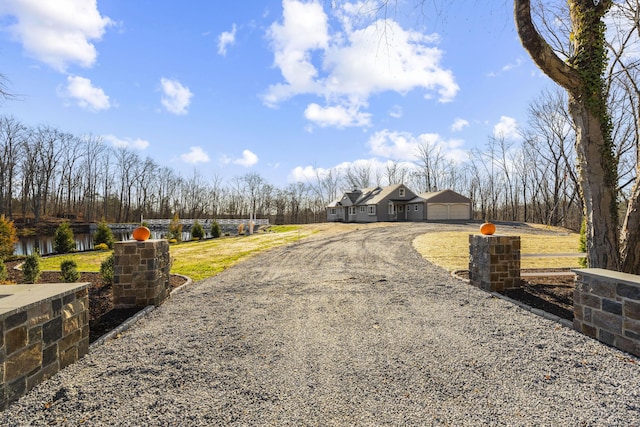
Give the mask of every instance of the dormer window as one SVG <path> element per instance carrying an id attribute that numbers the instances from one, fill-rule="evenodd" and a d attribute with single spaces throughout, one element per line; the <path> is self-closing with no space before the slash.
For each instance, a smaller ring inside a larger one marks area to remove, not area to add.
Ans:
<path id="1" fill-rule="evenodd" d="M 403 187 L 399 188 L 399 197 L 405 197 L 405 188 L 401 188 Z"/>

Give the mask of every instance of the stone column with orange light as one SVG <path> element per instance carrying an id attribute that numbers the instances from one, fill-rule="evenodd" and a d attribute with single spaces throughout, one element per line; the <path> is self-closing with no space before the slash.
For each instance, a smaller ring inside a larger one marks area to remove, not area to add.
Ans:
<path id="1" fill-rule="evenodd" d="M 153 239 L 118 242 L 114 244 L 114 269 L 113 298 L 114 308 L 144 307 L 150 305 L 158 306 L 169 296 L 170 290 L 169 274 L 171 265 L 168 240 L 163 239 Z"/>
<path id="2" fill-rule="evenodd" d="M 520 258 L 520 236 L 494 235 L 495 226 L 487 227 L 485 222 L 481 227 L 481 232 L 491 231 L 491 234 L 477 234 L 469 236 L 469 278 L 472 285 L 490 292 L 501 292 L 506 289 L 517 288 L 521 286 L 520 269 L 521 265 Z"/>

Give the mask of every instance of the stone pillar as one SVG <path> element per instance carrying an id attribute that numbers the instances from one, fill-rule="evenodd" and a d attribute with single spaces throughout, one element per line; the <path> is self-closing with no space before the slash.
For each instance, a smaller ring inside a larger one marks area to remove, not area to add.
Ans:
<path id="1" fill-rule="evenodd" d="M 4 409 L 36 385 L 52 376 L 88 353 L 89 347 L 89 318 L 88 283 L 47 284 L 2 286 L 2 296 L 0 300 L 0 410 Z"/>
<path id="2" fill-rule="evenodd" d="M 640 357 L 640 276 L 596 268 L 571 270 L 576 274 L 576 283 L 573 300 L 574 312 L 574 328 L 579 331 L 604 343 Z"/>
<path id="3" fill-rule="evenodd" d="M 114 308 L 145 307 L 149 305 L 159 305 L 168 297 L 170 290 L 169 274 L 170 266 L 169 245 L 167 240 L 161 239 L 152 239 L 143 242 L 133 241 L 118 242 L 114 244 L 114 272 L 113 295 Z"/>
<path id="4" fill-rule="evenodd" d="M 472 285 L 491 292 L 501 292 L 507 289 L 521 287 L 520 274 L 520 236 L 490 235 L 469 235 L 469 278 Z"/>

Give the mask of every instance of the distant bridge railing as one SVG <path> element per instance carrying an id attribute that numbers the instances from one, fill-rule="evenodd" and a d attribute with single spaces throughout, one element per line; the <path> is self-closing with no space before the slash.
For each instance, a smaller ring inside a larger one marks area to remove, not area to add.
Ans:
<path id="1" fill-rule="evenodd" d="M 196 221 L 198 222 L 206 229 L 210 228 L 213 223 L 216 222 L 223 228 L 237 227 L 242 224 L 248 227 L 251 220 L 247 218 L 243 219 L 206 219 L 179 219 L 179 223 L 188 229 L 191 228 Z M 168 229 L 171 219 L 143 219 L 150 229 Z M 132 230 L 139 225 L 136 223 L 113 223 L 108 225 L 108 227 L 113 230 Z M 252 222 L 257 226 L 269 226 L 269 219 L 256 219 Z M 93 223 L 90 228 L 95 229 L 97 226 Z"/>

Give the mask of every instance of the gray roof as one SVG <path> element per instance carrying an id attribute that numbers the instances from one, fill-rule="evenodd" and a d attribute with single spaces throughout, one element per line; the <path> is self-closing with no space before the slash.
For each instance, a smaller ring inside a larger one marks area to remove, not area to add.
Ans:
<path id="1" fill-rule="evenodd" d="M 400 184 L 397 184 L 381 188 L 377 187 L 381 190 L 372 195 L 370 199 L 366 200 L 366 205 L 376 205 L 386 198 L 396 190 L 404 185 Z"/>
<path id="2" fill-rule="evenodd" d="M 384 187 L 373 187 L 345 192 L 341 198 L 329 204 L 328 207 L 363 205 L 376 205 L 387 198 L 402 186 L 410 195 L 414 193 L 403 184 L 395 184 Z M 462 195 L 451 190 L 443 190 L 443 191 L 423 193 L 411 199 L 399 199 L 403 202 L 410 203 L 422 203 L 426 202 L 433 203 L 471 203 L 470 199 Z"/>
<path id="3" fill-rule="evenodd" d="M 451 190 L 444 190 L 436 192 L 428 192 L 420 194 L 418 197 L 429 203 L 471 203 L 471 199 Z"/>

